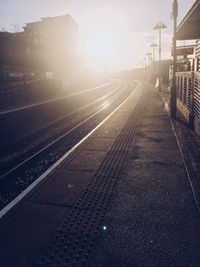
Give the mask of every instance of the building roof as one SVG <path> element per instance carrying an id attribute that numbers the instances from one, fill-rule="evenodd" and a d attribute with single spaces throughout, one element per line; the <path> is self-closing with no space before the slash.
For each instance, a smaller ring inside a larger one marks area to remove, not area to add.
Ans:
<path id="1" fill-rule="evenodd" d="M 177 29 L 177 39 L 180 40 L 189 40 L 196 39 L 200 38 L 200 26 L 199 28 L 200 22 L 200 0 L 197 0 L 188 12 L 184 18 L 179 25 Z"/>
<path id="2" fill-rule="evenodd" d="M 73 26 L 75 27 L 79 27 L 78 26 L 72 17 L 69 14 L 63 15 L 51 17 L 45 17 L 40 19 L 42 20 L 33 22 L 26 23 L 26 26 L 24 27 L 31 25 L 37 25 L 43 23 L 45 21 L 49 21 L 53 22 L 56 21 L 60 21 L 64 19 Z"/>

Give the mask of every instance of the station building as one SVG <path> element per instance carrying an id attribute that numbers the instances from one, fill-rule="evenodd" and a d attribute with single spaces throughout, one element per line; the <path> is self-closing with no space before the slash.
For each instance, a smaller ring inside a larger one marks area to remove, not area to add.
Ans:
<path id="1" fill-rule="evenodd" d="M 4 32 L 0 32 L 0 48 L 1 46 L 0 53 L 0 69 L 4 69 L 5 70 L 11 68 L 16 68 L 27 67 L 26 60 L 26 43 L 23 32 L 18 33 Z"/>
<path id="2" fill-rule="evenodd" d="M 195 44 L 193 49 L 193 53 L 190 61 L 191 65 L 190 68 L 180 71 L 176 73 L 177 100 L 177 106 L 179 110 L 185 118 L 186 120 L 197 133 L 200 134 L 200 26 L 199 28 L 200 22 L 200 0 L 197 0 L 188 12 L 177 28 L 176 36 L 178 40 L 194 40 Z"/>

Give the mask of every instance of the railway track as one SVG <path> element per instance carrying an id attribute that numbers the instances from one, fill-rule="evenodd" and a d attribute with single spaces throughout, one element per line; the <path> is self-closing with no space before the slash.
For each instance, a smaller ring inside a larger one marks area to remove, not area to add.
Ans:
<path id="1" fill-rule="evenodd" d="M 0 209 L 4 208 L 10 202 L 14 199 L 49 168 L 81 139 L 85 136 L 93 129 L 121 103 L 132 93 L 132 87 L 127 86 L 121 82 L 120 88 L 116 88 L 106 95 L 70 114 L 68 116 L 57 122 L 54 125 L 43 131 L 43 135 L 38 142 L 37 137 L 39 136 L 35 134 L 35 139 L 26 140 L 24 144 L 28 143 L 27 141 L 31 142 L 28 148 L 25 146 L 21 148 L 22 153 L 18 153 L 18 157 L 15 156 L 10 158 L 5 165 L 1 159 L 0 185 L 1 186 L 0 195 Z M 5 154 L 3 158 L 7 158 Z"/>
<path id="2" fill-rule="evenodd" d="M 96 112 L 102 109 L 103 105 L 105 106 L 105 99 L 109 99 L 109 102 L 114 96 L 115 98 L 120 86 L 119 84 L 116 88 L 102 97 L 101 97 L 89 104 L 79 108 L 75 111 L 71 112 L 64 117 L 53 123 L 43 129 L 38 131 L 22 141 L 7 147 L 4 151 L 0 153 L 0 181 L 8 173 L 18 165 L 19 165 L 31 157 L 35 154 L 35 155 L 41 150 L 41 146 L 44 149 L 49 146 L 54 142 L 67 133 L 68 133 L 75 127 L 81 124 L 85 120 L 91 116 Z"/>
<path id="3" fill-rule="evenodd" d="M 71 209 L 71 212 L 66 217 L 57 229 L 57 231 L 51 241 L 45 249 L 37 262 L 37 266 L 47 267 L 48 266 L 92 266 L 90 263 L 93 249 L 97 240 L 107 232 L 107 227 L 104 223 L 104 219 L 107 211 L 111 203 L 124 169 L 127 163 L 127 158 L 131 144 L 141 118 L 145 109 L 145 95 L 144 93 L 134 108 L 116 140 L 99 167 Z"/>

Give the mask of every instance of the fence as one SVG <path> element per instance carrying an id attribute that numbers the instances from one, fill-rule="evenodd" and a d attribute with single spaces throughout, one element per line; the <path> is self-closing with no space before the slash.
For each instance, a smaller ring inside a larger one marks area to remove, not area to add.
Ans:
<path id="1" fill-rule="evenodd" d="M 191 125 L 191 126 L 196 128 L 196 127 L 200 129 L 200 126 L 197 125 L 198 124 L 200 125 L 200 72 L 177 72 L 176 77 L 177 98 L 178 106 L 181 110 L 183 114 Z"/>
<path id="2" fill-rule="evenodd" d="M 61 89 L 61 83 L 57 80 L 43 80 L 39 81 L 31 81 L 21 82 L 2 84 L 0 86 L 0 110 L 17 106 L 25 105 L 30 103 L 44 100 L 55 96 Z"/>

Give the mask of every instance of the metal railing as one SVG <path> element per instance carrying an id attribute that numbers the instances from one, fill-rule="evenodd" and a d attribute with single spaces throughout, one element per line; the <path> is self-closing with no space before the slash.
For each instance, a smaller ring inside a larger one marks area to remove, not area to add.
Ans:
<path id="1" fill-rule="evenodd" d="M 194 75 L 193 85 L 194 95 L 193 99 L 194 105 L 193 110 L 195 118 L 196 116 L 199 120 L 200 118 L 200 74 L 199 72 L 195 72 Z"/>
<path id="2" fill-rule="evenodd" d="M 190 113 L 191 115 L 200 120 L 200 73 L 198 72 L 177 72 L 176 75 L 177 98 L 185 107 Z"/>

